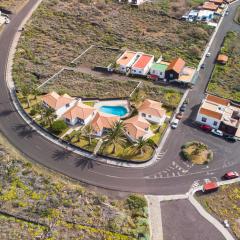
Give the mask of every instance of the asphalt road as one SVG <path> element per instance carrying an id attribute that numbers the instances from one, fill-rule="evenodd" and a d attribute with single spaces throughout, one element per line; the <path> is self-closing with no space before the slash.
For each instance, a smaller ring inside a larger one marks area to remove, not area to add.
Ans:
<path id="1" fill-rule="evenodd" d="M 199 214 L 197 210 L 193 207 L 189 201 L 185 200 L 179 200 L 173 201 L 161 202 L 162 221 L 163 229 L 163 240 L 192 240 L 190 239 L 198 240 L 210 240 L 214 239 L 219 240 L 225 240 L 224 236 L 211 224 Z"/>
<path id="2" fill-rule="evenodd" d="M 138 192 L 152 194 L 174 194 L 186 192 L 195 180 L 201 181 L 206 178 L 220 177 L 224 172 L 233 168 L 240 169 L 240 151 L 239 144 L 230 144 L 219 138 L 204 133 L 196 129 L 192 123 L 200 102 L 204 95 L 204 91 L 208 80 L 214 67 L 213 63 L 225 35 L 228 30 L 240 30 L 240 27 L 232 21 L 235 9 L 239 1 L 229 7 L 230 14 L 223 20 L 222 24 L 210 49 L 212 54 L 210 58 L 206 59 L 206 68 L 200 72 L 200 79 L 195 87 L 189 94 L 190 103 L 184 119 L 176 130 L 172 131 L 169 136 L 161 154 L 161 158 L 154 165 L 144 168 L 139 168 L 135 169 L 112 166 L 86 159 L 77 155 L 67 151 L 47 140 L 30 128 L 19 115 L 16 111 L 11 100 L 6 83 L 6 66 L 10 45 L 16 31 L 21 21 L 27 14 L 37 0 L 30 0 L 20 13 L 12 18 L 11 22 L 0 36 L 0 129 L 12 144 L 15 146 L 31 160 L 42 164 L 49 168 L 86 183 L 112 190 Z M 178 155 L 181 145 L 189 140 L 200 140 L 208 144 L 214 151 L 215 159 L 208 167 L 201 167 L 193 166 L 182 161 Z"/>

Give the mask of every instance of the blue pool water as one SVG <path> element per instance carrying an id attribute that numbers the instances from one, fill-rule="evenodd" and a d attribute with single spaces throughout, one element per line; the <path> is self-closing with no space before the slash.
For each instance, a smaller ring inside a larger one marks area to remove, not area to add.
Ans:
<path id="1" fill-rule="evenodd" d="M 123 116 L 127 114 L 128 110 L 123 106 L 102 106 L 101 108 L 100 106 L 100 111 L 104 113 L 115 115 L 122 117 Z"/>

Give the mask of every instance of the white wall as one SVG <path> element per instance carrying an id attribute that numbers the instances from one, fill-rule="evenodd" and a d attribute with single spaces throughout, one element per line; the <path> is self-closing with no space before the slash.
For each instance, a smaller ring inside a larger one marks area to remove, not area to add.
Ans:
<path id="1" fill-rule="evenodd" d="M 61 117 L 66 111 L 73 107 L 77 100 L 72 100 L 74 101 L 70 102 L 69 106 L 66 105 L 62 107 L 57 110 L 56 109 L 57 118 Z"/>
<path id="2" fill-rule="evenodd" d="M 164 122 L 166 118 L 166 116 L 165 114 L 162 118 L 155 116 L 151 116 L 153 115 L 146 114 L 146 116 L 143 116 L 144 113 L 143 112 L 139 112 L 139 113 L 142 117 L 150 122 L 160 124 L 158 125 L 162 125 Z"/>
<path id="3" fill-rule="evenodd" d="M 196 121 L 201 123 L 207 125 L 211 126 L 213 128 L 218 129 L 221 122 L 220 120 L 209 117 L 210 116 L 203 115 L 199 113 L 198 114 L 196 120 Z M 204 117 L 208 120 L 205 122 L 202 121 L 202 117 Z M 217 123 L 217 125 L 212 124 L 214 123 L 215 120 Z"/>
<path id="4" fill-rule="evenodd" d="M 161 78 L 165 78 L 165 71 L 163 71 L 152 69 L 150 67 L 150 74 L 155 75 L 156 75 Z"/>
<path id="5" fill-rule="evenodd" d="M 94 112 L 93 114 L 89 116 L 89 117 L 85 119 L 83 125 L 87 125 L 93 118 L 94 116 Z M 66 123 L 67 123 L 73 126 L 76 124 L 77 124 L 78 120 L 78 118 L 73 118 L 75 119 L 70 120 L 70 123 L 68 120 L 67 122 L 65 118 Z"/>
<path id="6" fill-rule="evenodd" d="M 147 75 L 154 60 L 154 58 L 153 56 L 150 62 L 149 60 L 149 63 L 144 67 L 146 68 L 138 68 L 132 67 L 131 72 L 134 76 L 134 74 L 137 75 L 141 75 L 145 76 Z"/>

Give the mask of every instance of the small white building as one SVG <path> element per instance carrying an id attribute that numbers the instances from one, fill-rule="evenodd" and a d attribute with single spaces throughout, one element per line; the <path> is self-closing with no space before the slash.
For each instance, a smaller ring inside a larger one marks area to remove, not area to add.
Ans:
<path id="1" fill-rule="evenodd" d="M 200 10 L 197 17 L 197 21 L 202 21 L 207 22 L 211 21 L 214 17 L 214 12 L 209 10 Z"/>
<path id="2" fill-rule="evenodd" d="M 86 125 L 93 119 L 95 112 L 95 108 L 92 107 L 84 104 L 81 102 L 76 102 L 75 105 L 62 115 L 66 123 L 70 125 L 74 125 L 78 124 L 82 125 Z"/>
<path id="3" fill-rule="evenodd" d="M 136 60 L 138 56 L 139 55 L 135 52 L 127 50 L 127 51 L 124 52 L 121 56 L 116 62 L 117 66 L 117 70 L 122 73 L 127 73 Z"/>
<path id="4" fill-rule="evenodd" d="M 135 5 L 139 5 L 147 1 L 148 0 L 119 0 L 120 4 L 122 2 L 128 2 L 130 4 Z"/>
<path id="5" fill-rule="evenodd" d="M 44 106 L 50 108 L 54 109 L 57 116 L 58 117 L 62 116 L 62 115 L 76 103 L 77 99 L 76 99 L 72 97 L 67 94 L 65 94 L 61 96 L 57 93 L 53 91 L 53 92 L 47 94 L 42 97 L 42 101 Z"/>
<path id="6" fill-rule="evenodd" d="M 143 117 L 143 118 L 152 123 L 155 123 L 161 125 L 163 124 L 166 118 L 166 110 L 162 107 L 162 103 L 155 101 L 147 99 L 146 99 L 138 109 L 139 115 Z"/>
<path id="7" fill-rule="evenodd" d="M 145 76 L 147 75 L 154 60 L 154 56 L 153 55 L 143 54 L 139 54 L 139 56 L 135 63 L 132 65 L 131 70 L 131 74 L 136 75 L 140 75 Z"/>

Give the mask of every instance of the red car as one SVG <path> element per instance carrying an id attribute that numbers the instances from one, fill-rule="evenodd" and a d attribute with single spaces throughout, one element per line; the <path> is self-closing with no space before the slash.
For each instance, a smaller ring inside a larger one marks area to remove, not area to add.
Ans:
<path id="1" fill-rule="evenodd" d="M 239 177 L 239 174 L 238 173 L 234 171 L 229 171 L 231 172 L 226 172 L 228 173 L 224 174 L 223 178 L 227 180 L 234 179 Z"/>
<path id="2" fill-rule="evenodd" d="M 207 125 L 201 125 L 200 127 L 203 131 L 208 132 L 210 132 L 212 129 L 213 128 Z"/>
<path id="3" fill-rule="evenodd" d="M 178 120 L 182 119 L 183 115 L 183 112 L 178 112 L 176 116 L 176 119 L 180 119 Z"/>

